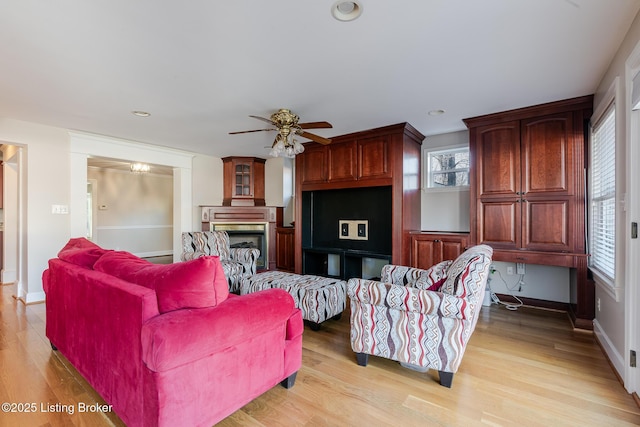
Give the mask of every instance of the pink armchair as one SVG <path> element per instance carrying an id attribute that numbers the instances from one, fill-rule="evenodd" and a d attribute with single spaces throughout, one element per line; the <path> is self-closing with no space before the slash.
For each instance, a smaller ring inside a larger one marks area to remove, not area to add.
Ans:
<path id="1" fill-rule="evenodd" d="M 445 261 L 426 270 L 400 266 L 386 265 L 382 271 L 381 282 L 354 278 L 348 281 L 347 288 L 351 309 L 351 345 L 360 366 L 367 366 L 369 354 L 395 360 L 406 366 L 424 370 L 435 369 L 439 371 L 441 385 L 451 387 L 453 375 L 457 371 L 480 313 L 493 252 L 492 248 L 485 244 L 469 248 L 454 261 Z"/>

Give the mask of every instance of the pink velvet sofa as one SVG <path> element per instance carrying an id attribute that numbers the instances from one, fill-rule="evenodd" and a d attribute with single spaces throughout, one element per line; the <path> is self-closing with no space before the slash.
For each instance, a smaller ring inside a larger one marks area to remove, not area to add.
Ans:
<path id="1" fill-rule="evenodd" d="M 46 334 L 53 348 L 65 356 L 128 426 L 211 426 L 279 383 L 288 388 L 292 386 L 301 363 L 303 323 L 300 311 L 295 308 L 292 297 L 282 289 L 271 289 L 244 296 L 230 294 L 218 257 L 208 256 L 191 261 L 165 265 L 152 264 L 126 252 L 105 250 L 84 239 L 71 239 L 42 274 L 46 295 Z"/>

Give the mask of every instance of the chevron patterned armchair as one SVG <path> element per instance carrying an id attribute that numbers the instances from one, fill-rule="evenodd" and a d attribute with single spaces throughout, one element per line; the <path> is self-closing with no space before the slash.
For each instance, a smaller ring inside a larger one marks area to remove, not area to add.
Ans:
<path id="1" fill-rule="evenodd" d="M 403 366 L 423 371 L 434 369 L 439 371 L 441 385 L 451 387 L 453 375 L 458 369 L 470 337 L 475 327 L 481 308 L 493 253 L 492 248 L 486 245 L 479 245 L 470 248 L 453 261 L 445 261 L 425 270 L 403 266 L 385 265 L 382 270 L 381 281 L 350 279 L 347 285 L 347 293 L 350 299 L 351 315 L 351 345 L 360 366 L 367 366 L 369 354 L 399 361 Z"/>
<path id="2" fill-rule="evenodd" d="M 182 248 L 181 261 L 187 261 L 207 255 L 219 256 L 225 276 L 229 284 L 229 288 L 230 292 L 239 292 L 240 284 L 244 278 L 255 274 L 257 261 L 260 255 L 260 251 L 255 248 L 231 248 L 229 236 L 226 231 L 195 231 L 193 232 L 182 232 Z"/>

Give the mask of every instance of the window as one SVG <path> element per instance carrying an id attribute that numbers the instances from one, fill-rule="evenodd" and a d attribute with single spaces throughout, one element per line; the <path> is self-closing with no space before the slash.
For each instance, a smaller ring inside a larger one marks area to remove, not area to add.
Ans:
<path id="1" fill-rule="evenodd" d="M 590 267 L 613 284 L 615 277 L 615 218 L 616 214 L 615 183 L 615 104 L 612 103 L 597 120 L 592 128 L 591 138 L 590 179 Z"/>
<path id="2" fill-rule="evenodd" d="M 427 152 L 427 183 L 426 188 L 446 188 L 465 187 L 469 185 L 469 150 L 467 146 Z"/>

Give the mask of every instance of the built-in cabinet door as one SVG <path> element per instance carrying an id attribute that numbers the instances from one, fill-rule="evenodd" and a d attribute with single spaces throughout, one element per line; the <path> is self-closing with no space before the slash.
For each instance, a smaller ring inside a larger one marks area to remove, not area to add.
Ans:
<path id="1" fill-rule="evenodd" d="M 295 267 L 294 246 L 295 228 L 278 227 L 276 230 L 276 269 L 284 271 L 294 271 Z"/>
<path id="2" fill-rule="evenodd" d="M 310 184 L 326 182 L 327 178 L 326 174 L 327 168 L 327 150 L 325 146 L 316 144 L 317 145 L 306 145 L 303 154 L 296 156 L 296 167 L 301 171 L 302 177 L 302 184 Z"/>
<path id="3" fill-rule="evenodd" d="M 478 200 L 476 204 L 476 214 L 475 221 L 477 222 L 476 231 L 478 244 L 487 244 L 495 248 L 506 249 L 517 249 L 521 247 L 521 234 L 522 232 L 521 221 L 522 204 L 519 199 L 492 199 L 488 198 Z"/>
<path id="4" fill-rule="evenodd" d="M 522 193 L 527 197 L 541 196 L 547 198 L 551 196 L 571 195 L 574 187 L 573 179 L 575 167 L 573 163 L 573 148 L 574 142 L 572 113 L 563 113 L 533 119 L 523 120 L 521 125 L 522 143 Z"/>
<path id="5" fill-rule="evenodd" d="M 357 151 L 357 163 L 358 167 L 357 174 L 357 179 L 384 178 L 389 178 L 392 176 L 389 158 L 389 136 L 385 135 L 371 138 L 365 138 L 358 140 Z"/>
<path id="6" fill-rule="evenodd" d="M 468 241 L 468 235 L 463 233 L 453 234 L 431 233 L 412 233 L 410 238 L 411 244 L 411 266 L 416 268 L 427 269 L 440 262 L 446 260 L 454 260 L 464 251 Z"/>
<path id="7" fill-rule="evenodd" d="M 526 199 L 521 203 L 522 209 L 522 248 L 532 250 L 567 252 L 574 251 L 571 237 L 574 232 L 574 224 L 569 214 L 574 211 L 574 201 L 569 197 L 559 197 L 554 199 Z"/>
<path id="8" fill-rule="evenodd" d="M 512 121 L 498 124 L 479 127 L 472 130 L 475 136 L 471 146 L 475 159 L 477 186 L 477 197 L 482 198 L 501 198 L 508 197 L 515 199 L 519 194 L 521 185 L 520 140 L 520 121 Z"/>
<path id="9" fill-rule="evenodd" d="M 356 180 L 356 165 L 357 161 L 356 152 L 356 142 L 352 141 L 328 146 L 328 181 L 333 182 L 349 180 Z"/>
<path id="10" fill-rule="evenodd" d="M 430 238 L 426 237 L 418 238 L 412 236 L 411 255 L 411 266 L 416 268 L 427 269 L 436 263 L 435 260 L 440 259 L 439 248 L 435 238 Z"/>

